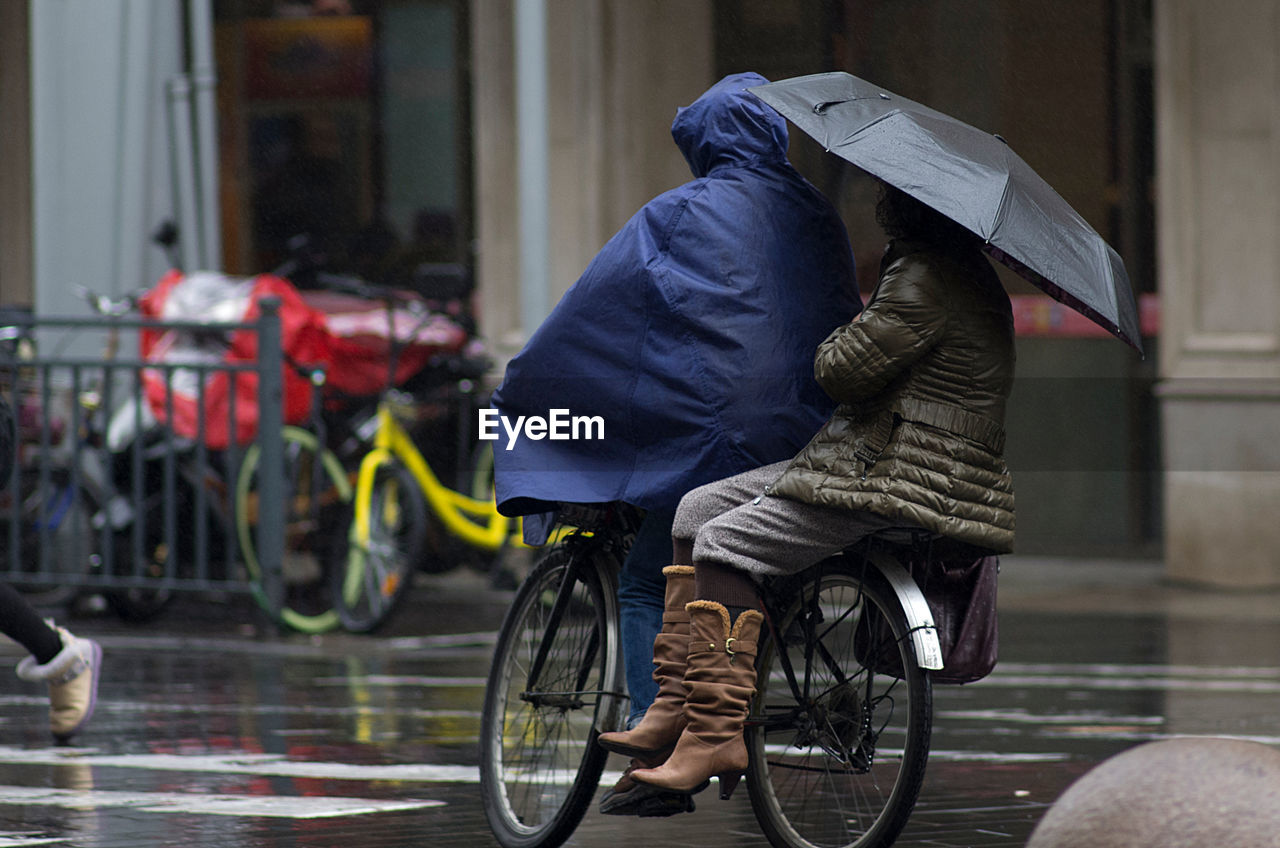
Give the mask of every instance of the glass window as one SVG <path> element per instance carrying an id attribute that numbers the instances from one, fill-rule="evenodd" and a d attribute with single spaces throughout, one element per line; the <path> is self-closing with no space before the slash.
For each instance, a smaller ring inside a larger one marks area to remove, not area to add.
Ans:
<path id="1" fill-rule="evenodd" d="M 466 3 L 461 0 L 223 0 L 215 5 L 222 153 L 221 186 L 226 267 L 244 274 L 278 267 L 305 237 L 309 252 L 331 270 L 355 272 L 386 282 L 420 288 L 422 263 L 470 265 L 470 189 L 466 75 Z"/>

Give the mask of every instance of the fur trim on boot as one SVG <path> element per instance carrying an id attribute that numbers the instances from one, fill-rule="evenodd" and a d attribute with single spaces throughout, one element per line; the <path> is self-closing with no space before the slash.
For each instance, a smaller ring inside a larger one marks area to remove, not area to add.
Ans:
<path id="1" fill-rule="evenodd" d="M 40 664 L 30 655 L 19 662 L 16 671 L 19 677 L 30 682 L 43 682 L 49 685 L 51 731 L 58 741 L 64 742 L 82 729 L 92 716 L 95 707 L 102 655 L 101 646 L 91 639 L 76 637 L 64 628 L 55 628 L 64 648 L 48 663 Z"/>

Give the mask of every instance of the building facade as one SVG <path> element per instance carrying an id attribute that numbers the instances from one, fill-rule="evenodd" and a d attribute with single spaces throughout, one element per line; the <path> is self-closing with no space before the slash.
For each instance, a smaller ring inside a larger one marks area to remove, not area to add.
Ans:
<path id="1" fill-rule="evenodd" d="M 773 79 L 841 68 L 1004 136 L 1121 254 L 1148 311 L 1146 361 L 1111 339 L 1078 334 L 1059 309 L 1015 278 L 1005 278 L 1020 307 L 1019 379 L 1010 411 L 1009 455 L 1019 495 L 1019 551 L 1028 553 L 1163 555 L 1176 578 L 1232 585 L 1280 585 L 1280 557 L 1269 518 L 1280 492 L 1280 452 L 1269 437 L 1280 410 L 1280 259 L 1272 246 L 1279 161 L 1274 152 L 1278 11 L 1269 0 L 1233 0 L 1207 11 L 1191 0 L 939 0 L 888 3 L 840 0 L 21 0 L 0 6 L 0 299 L 71 312 L 70 284 L 92 278 L 119 292 L 159 276 L 166 260 L 146 239 L 160 218 L 182 217 L 193 193 L 217 231 L 215 264 L 238 274 L 269 270 L 291 235 L 305 228 L 350 269 L 401 281 L 418 262 L 456 263 L 472 274 L 479 326 L 499 354 L 510 355 L 613 232 L 650 197 L 689 178 L 668 131 L 674 112 L 725 73 L 753 69 Z M 200 89 L 195 18 L 207 19 L 216 83 L 216 190 L 174 191 L 187 158 L 173 133 L 174 77 Z M 870 182 L 795 133 L 792 158 L 843 210 L 865 287 L 873 282 L 882 239 L 871 218 Z M 529 256 L 540 256 L 541 299 L 531 298 Z"/>

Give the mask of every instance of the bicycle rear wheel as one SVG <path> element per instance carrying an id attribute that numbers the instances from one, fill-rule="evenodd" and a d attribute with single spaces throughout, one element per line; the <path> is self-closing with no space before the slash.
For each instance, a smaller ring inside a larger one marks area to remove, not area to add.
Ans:
<path id="1" fill-rule="evenodd" d="M 360 489 L 344 565 L 335 572 L 335 607 L 344 628 L 352 632 L 372 632 L 384 623 L 400 604 L 407 593 L 423 549 L 426 533 L 427 507 L 421 490 L 410 471 L 398 460 L 387 458 L 374 469 L 372 483 L 367 498 Z"/>
<path id="2" fill-rule="evenodd" d="M 255 443 L 246 451 L 238 475 L 235 502 L 235 518 L 239 540 L 256 602 L 280 624 L 296 631 L 315 634 L 330 631 L 340 624 L 332 596 L 332 571 L 341 567 L 351 509 L 352 489 L 349 480 L 336 455 L 322 445 L 314 433 L 291 424 L 283 429 L 283 447 L 285 494 L 285 546 L 283 562 L 283 602 L 277 607 L 269 601 L 256 546 L 258 476 L 261 472 L 259 446 Z"/>
<path id="3" fill-rule="evenodd" d="M 170 550 L 164 540 L 162 524 L 153 517 L 140 528 L 133 523 L 119 530 L 111 531 L 107 544 L 111 545 L 111 567 L 105 570 L 114 576 L 132 575 L 137 567 L 142 576 L 158 581 L 165 577 Z M 174 592 L 167 588 L 145 588 L 136 586 L 127 588 L 109 588 L 104 590 L 104 597 L 112 611 L 123 621 L 138 624 L 149 622 L 160 616 L 176 598 Z M 106 550 L 98 555 L 100 566 L 106 562 Z M 135 531 L 141 532 L 141 538 L 135 541 Z"/>
<path id="4" fill-rule="evenodd" d="M 518 591 L 502 627 L 487 684 L 481 724 L 481 787 L 484 809 L 494 835 L 504 848 L 554 848 L 571 836 L 594 797 L 608 754 L 595 743 L 601 729 L 613 729 L 620 717 L 621 699 L 608 693 L 620 693 L 622 675 L 614 571 L 593 558 L 606 554 L 575 551 L 572 546 L 555 546 L 536 565 Z"/>
<path id="5" fill-rule="evenodd" d="M 35 583 L 26 578 L 14 585 L 32 606 L 43 608 L 65 605 L 81 591 L 81 577 L 90 571 L 93 559 L 89 538 L 92 512 L 63 473 L 55 475 L 46 491 L 32 475 L 20 470 L 12 484 L 19 499 L 20 516 L 13 524 L 18 530 L 20 548 L 13 571 L 29 574 L 49 575 L 50 583 Z M 5 558 L 11 551 L 6 532 L 1 534 Z M 14 528 L 5 520 L 4 532 Z"/>
<path id="6" fill-rule="evenodd" d="M 820 578 L 797 583 L 802 589 L 777 621 L 783 645 L 770 638 L 760 651 L 756 700 L 745 732 L 751 764 L 746 776 L 754 812 L 770 843 L 778 848 L 874 848 L 891 845 L 904 826 L 919 794 L 927 760 L 932 723 L 931 680 L 915 662 L 905 618 L 895 594 L 878 571 L 855 560 L 825 562 Z"/>

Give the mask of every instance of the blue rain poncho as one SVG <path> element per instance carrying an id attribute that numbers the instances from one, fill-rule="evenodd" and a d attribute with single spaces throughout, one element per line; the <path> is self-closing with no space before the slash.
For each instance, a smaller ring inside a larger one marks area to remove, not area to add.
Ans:
<path id="1" fill-rule="evenodd" d="M 498 507 L 506 515 L 545 513 L 558 501 L 584 503 L 622 501 L 647 509 L 673 510 L 682 495 L 695 486 L 794 455 L 824 423 L 834 406 L 813 379 L 813 357 L 817 344 L 860 309 L 847 233 L 834 207 L 787 160 L 788 133 L 784 119 L 745 89 L 765 81 L 757 73 L 728 76 L 675 116 L 671 131 L 696 179 L 651 200 L 608 241 L 507 368 L 492 404 L 508 425 L 541 418 L 551 425 L 542 435 L 523 429 L 514 436 L 490 411 L 486 436 L 493 439 Z M 526 520 L 526 535 L 537 542 L 544 522 Z"/>

